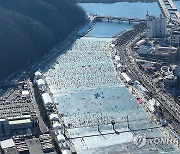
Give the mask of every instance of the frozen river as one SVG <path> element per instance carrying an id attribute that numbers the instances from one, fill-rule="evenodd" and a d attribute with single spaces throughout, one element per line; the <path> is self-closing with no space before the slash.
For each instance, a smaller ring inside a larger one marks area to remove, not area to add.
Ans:
<path id="1" fill-rule="evenodd" d="M 103 22 L 97 22 L 92 28 L 92 30 L 85 36 L 94 37 L 101 37 L 106 38 L 111 37 L 117 34 L 118 33 L 123 32 L 123 31 L 132 29 L 135 24 L 130 24 L 127 22 L 121 23 L 111 22 L 113 23 Z"/>
<path id="2" fill-rule="evenodd" d="M 151 145 L 147 144 L 139 149 L 133 142 L 134 136 L 141 133 L 146 134 L 148 138 L 155 137 L 163 137 L 165 136 L 151 120 L 147 114 L 141 107 L 133 96 L 125 86 L 125 84 L 120 79 L 113 62 L 112 55 L 113 50 L 110 46 L 111 41 L 113 40 L 112 36 L 118 33 L 131 28 L 134 25 L 121 24 L 113 25 L 113 23 L 109 24 L 110 27 L 115 27 L 112 31 L 108 29 L 108 24 L 109 23 L 98 23 L 87 35 L 76 40 L 72 46 L 59 56 L 49 69 L 44 74 L 47 83 L 56 103 L 57 103 L 59 111 L 67 128 L 67 136 L 71 142 L 78 154 L 92 154 L 96 153 L 101 154 L 133 153 L 138 153 L 140 152 L 145 154 L 150 152 L 153 153 L 172 153 L 176 148 L 171 145 Z M 111 122 L 115 121 L 115 132 L 111 123 Z"/>
<path id="3" fill-rule="evenodd" d="M 158 16 L 162 13 L 157 2 L 152 2 L 154 3 L 148 2 L 150 3 L 137 2 L 131 3 L 133 2 L 119 2 L 117 3 L 80 3 L 79 5 L 83 7 L 88 14 L 95 14 L 105 16 L 113 16 L 120 17 L 137 18 L 146 18 L 146 12 L 148 11 L 150 15 L 154 15 Z"/>
<path id="4" fill-rule="evenodd" d="M 74 43 L 72 48 L 58 58 L 58 59 L 54 66 L 54 69 L 50 69 L 46 74 L 47 78 L 46 79 L 50 86 L 52 92 L 55 93 L 59 93 L 59 91 L 65 91 L 82 89 L 102 87 L 103 86 L 113 86 L 117 85 L 121 82 L 120 81 L 117 77 L 117 75 L 111 59 L 111 53 L 108 47 L 108 42 L 112 40 L 110 39 L 100 38 L 84 37 L 79 39 Z"/>
<path id="5" fill-rule="evenodd" d="M 70 49 L 69 49 L 56 60 L 53 65 L 44 75 L 55 100 L 57 102 L 59 111 L 63 117 L 68 132 L 67 135 L 71 140 L 74 147 L 78 154 L 85 153 L 91 154 L 96 153 L 100 154 L 109 153 L 123 153 L 127 151 L 134 151 L 139 152 L 138 148 L 132 142 L 134 135 L 141 133 L 146 133 L 150 137 L 164 137 L 164 135 L 150 119 L 128 90 L 120 79 L 117 73 L 111 56 L 112 48 L 108 47 L 113 38 L 105 38 L 83 37 L 75 42 Z M 152 148 L 156 152 L 167 152 L 164 146 L 161 147 L 152 145 L 147 145 L 139 150 L 144 153 L 146 153 Z M 113 131 L 111 121 L 115 121 L 116 133 Z M 165 145 L 168 150 L 174 150 L 174 148 L 170 145 Z M 127 116 L 130 128 L 127 128 Z M 100 132 L 97 130 L 99 125 Z"/>

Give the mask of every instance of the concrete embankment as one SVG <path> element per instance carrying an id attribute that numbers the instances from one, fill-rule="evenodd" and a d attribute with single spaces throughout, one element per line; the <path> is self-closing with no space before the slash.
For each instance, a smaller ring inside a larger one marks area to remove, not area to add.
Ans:
<path id="1" fill-rule="evenodd" d="M 125 32 L 121 35 L 119 35 L 121 36 L 117 38 L 114 42 L 114 43 L 116 46 L 120 46 L 127 43 L 127 42 L 133 38 L 139 33 L 143 32 L 146 28 L 146 24 L 147 23 L 144 22 L 140 23 L 136 25 L 135 25 L 133 29 Z"/>

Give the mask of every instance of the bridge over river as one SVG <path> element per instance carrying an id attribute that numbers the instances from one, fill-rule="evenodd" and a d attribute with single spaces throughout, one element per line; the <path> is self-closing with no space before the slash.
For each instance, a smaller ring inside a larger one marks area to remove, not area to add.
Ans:
<path id="1" fill-rule="evenodd" d="M 175 5 L 172 0 L 158 0 L 158 2 L 163 13 L 166 18 L 169 19 L 171 18 L 176 22 L 180 24 L 180 13 L 177 9 Z M 172 16 L 174 13 L 175 17 Z"/>
<path id="2" fill-rule="evenodd" d="M 146 20 L 145 19 L 135 18 L 120 17 L 107 16 L 103 16 L 95 15 L 93 17 L 93 21 L 100 21 L 104 20 L 110 22 L 114 22 L 112 21 L 119 22 L 125 22 L 123 21 L 128 22 L 129 22 L 129 24 L 136 22 L 146 22 Z"/>

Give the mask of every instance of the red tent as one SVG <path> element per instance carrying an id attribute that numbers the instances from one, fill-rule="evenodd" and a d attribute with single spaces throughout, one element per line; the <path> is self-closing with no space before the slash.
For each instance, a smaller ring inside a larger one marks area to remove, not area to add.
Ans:
<path id="1" fill-rule="evenodd" d="M 138 99 L 137 102 L 140 104 L 143 102 L 142 99 Z"/>

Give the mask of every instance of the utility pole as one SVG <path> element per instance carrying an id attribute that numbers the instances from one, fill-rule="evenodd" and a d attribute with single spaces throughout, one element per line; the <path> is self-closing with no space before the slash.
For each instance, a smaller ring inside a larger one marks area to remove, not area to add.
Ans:
<path id="1" fill-rule="evenodd" d="M 129 124 L 128 114 L 127 116 L 127 128 L 130 129 Z"/>
<path id="2" fill-rule="evenodd" d="M 98 123 L 97 129 L 99 133 L 101 133 L 99 127 L 99 120 Z"/>
<path id="3" fill-rule="evenodd" d="M 113 120 L 112 119 L 111 123 L 114 131 L 116 132 L 115 127 L 115 121 Z"/>

